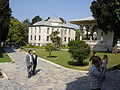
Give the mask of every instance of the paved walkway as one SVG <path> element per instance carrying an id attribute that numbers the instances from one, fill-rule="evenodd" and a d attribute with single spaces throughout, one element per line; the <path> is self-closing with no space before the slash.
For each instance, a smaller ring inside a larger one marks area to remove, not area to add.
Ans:
<path id="1" fill-rule="evenodd" d="M 17 49 L 5 49 L 8 54 L 13 61 L 15 61 L 15 63 L 0 63 L 0 69 L 1 67 L 3 71 L 7 76 L 8 78 L 1 80 L 0 81 L 0 90 L 89 90 L 89 79 L 87 74 L 86 73 L 88 72 L 78 70 L 74 70 L 63 68 L 57 65 L 55 65 L 51 63 L 44 61 L 46 60 L 38 59 L 38 61 L 37 74 L 29 79 L 27 77 L 27 72 L 25 63 L 25 59 L 26 53 L 22 51 L 21 52 Z M 120 78 L 116 79 L 118 77 L 120 77 L 120 71 L 116 71 L 114 74 L 114 72 L 110 72 L 107 74 L 107 78 L 105 82 L 104 83 L 103 90 L 120 90 Z"/>

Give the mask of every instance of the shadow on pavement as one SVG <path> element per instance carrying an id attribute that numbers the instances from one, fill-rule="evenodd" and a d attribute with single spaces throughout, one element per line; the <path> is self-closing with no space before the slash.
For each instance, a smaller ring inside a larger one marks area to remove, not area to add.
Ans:
<path id="1" fill-rule="evenodd" d="M 77 80 L 69 83 L 67 83 L 67 87 L 66 90 L 90 90 L 89 85 L 89 77 L 87 76 L 83 76 L 75 79 Z"/>
<path id="2" fill-rule="evenodd" d="M 36 74 L 41 71 L 40 70 L 40 69 L 39 69 L 35 71 L 35 75 Z"/>
<path id="3" fill-rule="evenodd" d="M 9 47 L 10 48 L 4 48 L 4 51 L 7 53 L 12 53 L 16 51 L 14 51 L 15 47 L 14 49 Z"/>

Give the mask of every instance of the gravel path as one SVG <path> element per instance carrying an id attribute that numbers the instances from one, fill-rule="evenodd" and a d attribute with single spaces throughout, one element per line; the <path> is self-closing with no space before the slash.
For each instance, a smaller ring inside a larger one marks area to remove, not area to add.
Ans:
<path id="1" fill-rule="evenodd" d="M 27 77 L 27 72 L 26 68 L 25 59 L 26 53 L 17 49 L 13 49 L 7 48 L 6 51 L 10 57 L 15 63 L 0 63 L 0 67 L 4 73 L 5 73 L 8 78 L 7 78 L 0 80 L 0 90 L 89 90 L 89 79 L 86 71 L 74 70 L 64 68 L 58 65 L 53 64 L 43 59 L 38 59 L 37 74 L 29 79 Z M 114 72 L 110 72 L 107 74 L 107 78 L 105 82 L 103 84 L 103 89 L 101 90 L 120 90 L 120 78 L 119 80 L 120 75 L 120 71 L 116 71 L 114 74 Z"/>

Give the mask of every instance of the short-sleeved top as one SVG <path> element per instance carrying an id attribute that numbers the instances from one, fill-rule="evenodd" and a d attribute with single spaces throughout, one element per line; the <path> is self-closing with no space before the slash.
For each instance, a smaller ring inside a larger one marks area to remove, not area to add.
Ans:
<path id="1" fill-rule="evenodd" d="M 93 59 L 98 58 L 101 62 L 101 58 L 98 56 L 93 56 L 88 60 L 90 61 L 95 60 Z"/>
<path id="2" fill-rule="evenodd" d="M 107 59 L 103 59 L 102 62 L 101 68 L 102 67 L 106 68 L 107 64 Z"/>
<path id="3" fill-rule="evenodd" d="M 91 65 L 89 70 L 90 84 L 90 88 L 93 89 L 101 88 L 102 86 L 102 82 L 101 71 L 98 70 L 95 66 L 96 65 Z"/>

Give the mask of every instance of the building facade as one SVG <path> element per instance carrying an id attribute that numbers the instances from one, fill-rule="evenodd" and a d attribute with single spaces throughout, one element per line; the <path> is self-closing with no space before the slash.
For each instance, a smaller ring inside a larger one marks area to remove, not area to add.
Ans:
<path id="1" fill-rule="evenodd" d="M 47 21 L 41 21 L 36 23 L 29 27 L 29 32 L 28 41 L 30 45 L 40 46 L 44 46 L 48 43 L 52 43 L 50 37 L 50 35 L 53 33 L 51 32 L 57 31 L 59 32 L 58 36 L 62 38 L 61 39 L 62 45 L 67 45 L 69 41 L 74 40 L 75 40 L 75 32 L 74 28 L 71 27 L 66 24 L 63 23 L 60 19 L 56 17 L 53 17 L 51 18 Z"/>
<path id="2" fill-rule="evenodd" d="M 114 36 L 114 32 L 111 32 L 113 31 L 107 33 L 106 35 L 103 31 L 104 30 L 99 29 L 97 26 L 97 21 L 92 17 L 86 17 L 88 18 L 79 19 L 71 21 L 70 23 L 78 25 L 80 28 L 81 32 L 86 31 L 86 38 L 87 36 L 86 40 L 81 33 L 80 38 L 80 40 L 83 40 L 90 45 L 92 50 L 95 51 L 106 51 L 108 49 L 112 49 L 113 40 Z M 120 37 L 119 37 L 117 45 L 118 49 L 120 48 Z"/>

